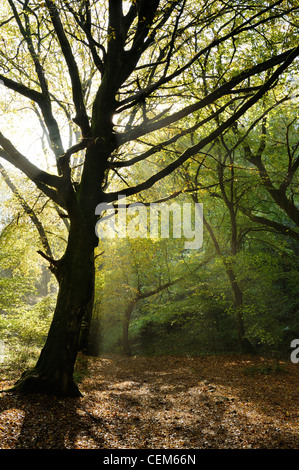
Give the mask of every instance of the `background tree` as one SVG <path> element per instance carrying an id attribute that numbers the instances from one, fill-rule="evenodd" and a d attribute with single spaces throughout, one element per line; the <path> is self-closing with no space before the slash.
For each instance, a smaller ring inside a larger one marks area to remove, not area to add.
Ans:
<path id="1" fill-rule="evenodd" d="M 22 211 L 17 201 L 9 195 L 8 190 L 4 187 L 5 183 L 1 181 L 1 196 L 6 195 L 5 201 L 1 203 L 0 269 L 0 287 L 1 291 L 0 304 L 0 336 L 1 342 L 5 347 L 5 361 L 2 365 L 4 374 L 14 363 L 19 368 L 34 365 L 34 360 L 45 340 L 51 320 L 56 297 L 55 287 L 53 279 L 49 280 L 45 273 L 45 264 L 36 253 L 40 246 L 40 241 L 36 234 L 35 226 L 28 224 L 27 216 Z"/>

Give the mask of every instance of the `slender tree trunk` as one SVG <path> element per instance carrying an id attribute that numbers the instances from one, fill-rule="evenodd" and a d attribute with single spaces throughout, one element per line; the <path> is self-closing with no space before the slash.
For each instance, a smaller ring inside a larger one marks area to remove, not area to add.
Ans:
<path id="1" fill-rule="evenodd" d="M 234 272 L 232 268 L 226 261 L 223 255 L 220 247 L 212 228 L 204 216 L 203 221 L 213 242 L 215 249 L 217 253 L 223 260 L 227 277 L 228 277 L 231 287 L 233 295 L 233 299 L 235 311 L 236 325 L 237 339 L 240 350 L 245 354 L 254 354 L 255 352 L 253 347 L 249 341 L 245 336 L 245 330 L 243 314 L 243 294 L 238 283 Z M 195 197 L 195 203 L 197 200 Z"/>
<path id="2" fill-rule="evenodd" d="M 240 348 L 242 353 L 247 354 L 255 354 L 255 351 L 249 340 L 245 337 L 245 330 L 243 314 L 243 294 L 238 283 L 234 272 L 232 268 L 228 266 L 225 267 L 228 279 L 229 279 L 233 294 L 233 298 L 235 310 L 236 326 L 237 332 L 237 336 L 238 344 Z"/>
<path id="3" fill-rule="evenodd" d="M 133 310 L 135 306 L 136 300 L 132 300 L 127 307 L 123 317 L 123 321 L 122 325 L 123 335 L 122 339 L 123 341 L 122 348 L 123 346 L 123 353 L 128 356 L 131 356 L 131 353 L 129 341 L 129 329 L 131 317 Z"/>
<path id="4" fill-rule="evenodd" d="M 45 297 L 46 296 L 50 293 L 50 288 L 49 288 L 52 275 L 49 269 L 46 265 L 42 265 L 41 268 L 42 272 L 41 277 L 36 287 L 37 287 L 38 292 L 43 296 Z"/>
<path id="5" fill-rule="evenodd" d="M 132 300 L 129 303 L 124 314 L 123 318 L 122 327 L 123 335 L 122 339 L 123 353 L 128 356 L 132 355 L 131 354 L 130 346 L 129 341 L 129 328 L 132 315 L 134 309 L 136 304 L 141 300 L 152 296 L 172 285 L 173 285 L 180 281 L 183 278 L 177 278 L 176 280 L 167 282 L 168 283 L 163 284 L 152 290 L 145 293 L 138 292 L 137 296 Z"/>

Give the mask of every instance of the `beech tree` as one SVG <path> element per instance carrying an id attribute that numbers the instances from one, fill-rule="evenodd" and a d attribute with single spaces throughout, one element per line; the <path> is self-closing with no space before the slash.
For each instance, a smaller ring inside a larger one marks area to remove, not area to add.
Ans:
<path id="1" fill-rule="evenodd" d="M 73 378 L 82 318 L 93 297 L 94 273 L 94 252 L 98 244 L 95 228 L 98 217 L 94 209 L 101 203 L 113 203 L 120 195 L 133 196 L 145 191 L 171 174 L 185 162 L 227 130 L 271 89 L 292 64 L 299 53 L 294 34 L 294 16 L 299 9 L 292 0 L 227 2 L 220 0 L 108 0 L 67 0 L 3 0 L 0 24 L 2 34 L 0 68 L 1 85 L 12 98 L 37 109 L 41 124 L 47 133 L 50 148 L 56 163 L 56 171 L 51 171 L 22 153 L 14 141 L 14 135 L 8 136 L 3 128 L 0 133 L 0 157 L 18 169 L 59 209 L 61 217 L 69 219 L 68 241 L 64 255 L 58 260 L 42 252 L 59 284 L 57 302 L 48 336 L 35 367 L 23 374 L 13 388 L 20 392 L 51 393 L 62 396 L 79 396 L 80 392 Z M 134 165 L 146 165 L 149 159 L 155 159 L 159 166 L 154 174 L 129 186 L 122 185 L 124 171 L 130 171 L 134 180 Z M 191 146 L 165 164 L 160 156 L 163 150 L 195 130 L 199 137 Z M 215 61 L 220 50 L 226 55 L 225 66 L 216 86 L 213 75 L 204 77 L 205 87 L 200 72 L 201 64 Z M 65 144 L 64 125 L 71 119 L 75 134 L 81 137 L 69 146 Z M 269 40 L 268 33 L 273 25 L 287 35 L 287 40 Z M 163 129 L 168 132 L 167 137 L 152 145 L 154 133 Z M 195 81 L 197 91 L 190 96 L 188 84 Z M 264 46 L 263 53 L 253 45 L 257 42 Z M 221 126 L 214 125 L 216 116 L 221 116 Z M 244 49 L 244 42 L 251 47 Z"/>

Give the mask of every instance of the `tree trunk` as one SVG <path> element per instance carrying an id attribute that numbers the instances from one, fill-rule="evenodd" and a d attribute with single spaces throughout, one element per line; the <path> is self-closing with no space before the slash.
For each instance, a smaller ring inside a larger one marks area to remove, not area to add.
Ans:
<path id="1" fill-rule="evenodd" d="M 129 329 L 131 317 L 136 301 L 137 300 L 133 300 L 128 305 L 123 317 L 122 330 L 123 328 L 123 343 L 122 345 L 123 349 L 123 353 L 128 356 L 131 356 L 131 352 L 129 342 Z"/>
<path id="2" fill-rule="evenodd" d="M 78 349 L 84 354 L 88 355 L 92 355 L 92 351 L 93 349 L 91 344 L 92 340 L 91 338 L 92 318 L 94 302 L 95 293 L 94 289 L 95 283 L 95 268 L 93 265 L 93 290 L 92 295 L 88 304 L 85 312 L 83 316 L 80 332 L 79 343 Z"/>
<path id="3" fill-rule="evenodd" d="M 56 273 L 59 284 L 59 290 L 57 302 L 52 322 L 45 345 L 34 368 L 24 373 L 12 389 L 21 393 L 39 393 L 52 394 L 58 396 L 82 396 L 73 379 L 74 367 L 78 350 L 80 331 L 83 316 L 92 300 L 94 288 L 94 264 L 93 259 L 94 241 L 87 231 L 77 226 L 76 234 L 71 228 L 67 249 L 63 257 L 57 262 Z"/>
<path id="4" fill-rule="evenodd" d="M 226 265 L 226 272 L 229 279 L 233 294 L 234 305 L 236 318 L 237 336 L 238 344 L 242 353 L 247 354 L 255 354 L 255 351 L 252 345 L 245 335 L 245 330 L 243 314 L 243 294 L 236 279 L 235 274 L 231 267 Z"/>
<path id="5" fill-rule="evenodd" d="M 238 344 L 240 349 L 242 353 L 247 354 L 255 354 L 255 351 L 249 340 L 245 336 L 245 329 L 243 315 L 243 294 L 240 288 L 238 283 L 234 272 L 231 266 L 224 257 L 221 250 L 213 230 L 211 226 L 205 217 L 203 217 L 203 222 L 205 227 L 206 227 L 214 245 L 216 251 L 221 259 L 222 257 L 225 268 L 226 274 L 229 280 L 232 289 L 234 306 L 235 308 L 236 321 L 237 337 Z M 196 194 L 193 198 L 195 202 L 198 202 L 197 196 Z M 234 248 L 233 251 L 237 251 Z"/>

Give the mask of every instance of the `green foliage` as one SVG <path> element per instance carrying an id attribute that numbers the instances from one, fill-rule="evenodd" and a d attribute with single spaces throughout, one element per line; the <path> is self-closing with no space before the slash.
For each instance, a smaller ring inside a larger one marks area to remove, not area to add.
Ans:
<path id="1" fill-rule="evenodd" d="M 5 361 L 3 367 L 8 368 L 13 363 L 19 366 L 28 366 L 33 364 L 45 340 L 52 317 L 55 305 L 56 295 L 54 291 L 43 297 L 39 292 L 41 284 L 48 283 L 48 291 L 53 287 L 53 280 L 45 276 L 44 265 L 36 251 L 35 239 L 32 233 L 25 224 L 11 225 L 2 232 L 0 242 L 0 339 L 5 349 Z"/>
<path id="2" fill-rule="evenodd" d="M 51 322 L 53 310 L 55 306 L 55 299 L 50 296 L 32 305 L 28 305 L 28 301 L 22 305 L 18 304 L 16 308 L 15 312 L 9 312 L 5 314 L 1 313 L 0 325 L 1 337 L 5 345 L 7 364 L 13 363 L 22 366 L 32 366 L 37 357 L 44 342 Z"/>

